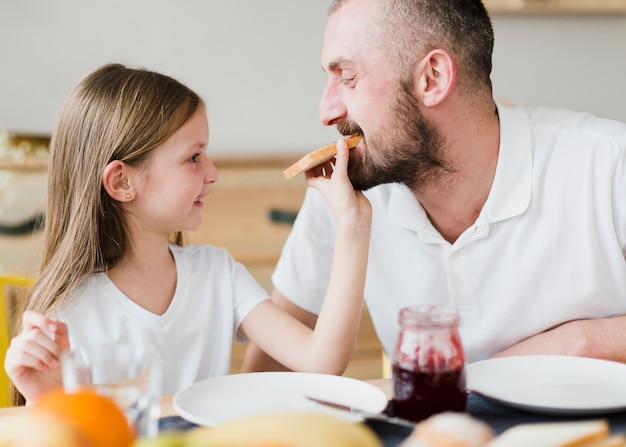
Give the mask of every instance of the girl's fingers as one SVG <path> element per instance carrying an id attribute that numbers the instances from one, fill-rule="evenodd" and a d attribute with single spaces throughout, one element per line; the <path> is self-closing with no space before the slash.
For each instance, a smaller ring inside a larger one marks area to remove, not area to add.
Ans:
<path id="1" fill-rule="evenodd" d="M 69 335 L 68 328 L 66 324 L 56 320 L 56 326 L 55 337 L 54 339 L 60 350 L 63 351 L 70 348 Z"/>
<path id="2" fill-rule="evenodd" d="M 59 359 L 64 349 L 62 346 L 61 346 L 47 334 L 37 329 L 32 330 L 23 334 L 15 339 L 23 352 L 26 352 L 33 356 L 38 358 L 45 362 L 49 362 L 53 359 Z"/>
<path id="3" fill-rule="evenodd" d="M 55 333 L 58 329 L 59 321 L 45 316 L 39 313 L 32 311 L 28 310 L 23 313 L 22 318 L 23 326 L 23 330 L 26 331 L 36 328 L 49 333 Z"/>
<path id="4" fill-rule="evenodd" d="M 44 333 L 52 340 L 57 342 L 62 348 L 69 348 L 68 330 L 66 324 L 54 318 L 47 317 L 36 312 L 30 311 L 25 311 L 22 318 L 23 322 L 23 332 L 27 332 L 33 330 L 38 330 Z"/>
<path id="5" fill-rule="evenodd" d="M 18 369 L 29 368 L 40 370 L 57 367 L 60 360 L 61 353 L 69 347 L 69 343 L 67 325 L 55 319 L 46 317 L 36 312 L 26 311 L 23 316 L 23 332 L 13 339 L 7 353 L 7 363 L 14 368 Z"/>
<path id="6" fill-rule="evenodd" d="M 58 360 L 52 359 L 46 361 L 31 355 L 25 352 L 22 352 L 12 357 L 7 356 L 5 363 L 5 368 L 10 377 L 21 376 L 21 372 L 29 369 L 41 372 L 47 371 L 58 366 Z"/>
<path id="7" fill-rule="evenodd" d="M 349 150 L 346 141 L 342 139 L 337 142 L 337 154 L 334 163 L 334 170 L 343 173 L 347 172 L 347 169 L 349 157 Z"/>
<path id="8" fill-rule="evenodd" d="M 337 152 L 336 157 L 319 165 L 312 168 L 305 172 L 305 179 L 310 180 L 321 177 L 328 179 L 330 179 L 335 172 L 338 171 L 342 173 L 347 173 L 347 168 L 349 157 L 349 151 L 347 143 L 344 139 L 341 139 L 336 142 Z"/>
<path id="9" fill-rule="evenodd" d="M 42 371 L 52 368 L 56 368 L 59 364 L 61 351 L 58 345 L 47 336 L 36 329 L 34 330 L 24 333 L 13 339 L 7 352 L 5 365 L 7 366 L 7 370 L 15 370 L 27 368 L 31 368 Z"/>

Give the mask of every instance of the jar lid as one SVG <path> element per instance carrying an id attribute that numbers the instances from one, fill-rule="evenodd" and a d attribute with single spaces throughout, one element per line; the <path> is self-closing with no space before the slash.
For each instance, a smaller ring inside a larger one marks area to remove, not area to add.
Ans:
<path id="1" fill-rule="evenodd" d="M 460 316 L 458 310 L 450 306 L 428 305 L 418 305 L 401 308 L 399 315 L 399 320 L 400 324 L 439 327 L 455 326 L 459 324 Z"/>

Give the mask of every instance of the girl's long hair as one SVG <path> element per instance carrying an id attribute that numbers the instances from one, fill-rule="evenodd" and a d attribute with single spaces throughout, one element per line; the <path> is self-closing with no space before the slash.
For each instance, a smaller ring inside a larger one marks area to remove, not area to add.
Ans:
<path id="1" fill-rule="evenodd" d="M 84 279 L 95 272 L 106 271 L 115 265 L 130 249 L 129 231 L 119 204 L 108 195 L 102 185 L 101 178 L 106 165 L 113 160 L 120 160 L 129 165 L 138 165 L 146 161 L 151 151 L 183 126 L 203 103 L 198 95 L 176 80 L 164 75 L 141 69 L 133 69 L 117 64 L 110 64 L 97 69 L 82 80 L 70 93 L 61 111 L 52 135 L 48 172 L 48 190 L 42 259 L 37 280 L 25 307 L 52 317 L 64 301 Z M 182 234 L 173 235 L 173 243 L 182 244 Z"/>

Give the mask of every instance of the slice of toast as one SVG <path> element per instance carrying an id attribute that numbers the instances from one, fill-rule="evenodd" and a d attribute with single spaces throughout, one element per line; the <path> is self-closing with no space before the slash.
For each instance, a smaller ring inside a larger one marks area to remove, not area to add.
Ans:
<path id="1" fill-rule="evenodd" d="M 304 172 L 329 160 L 336 155 L 336 142 L 314 151 L 307 154 L 295 163 L 283 171 L 283 175 L 287 180 L 302 172 Z M 349 149 L 354 148 L 360 141 L 362 137 L 360 136 L 351 136 L 345 139 Z"/>
<path id="2" fill-rule="evenodd" d="M 626 446 L 626 435 L 622 433 L 618 433 L 620 434 L 615 434 L 609 437 L 595 440 L 584 444 L 580 447 L 622 447 Z"/>
<path id="3" fill-rule="evenodd" d="M 607 420 L 593 419 L 593 420 L 535 423 L 521 424 L 508 429 L 489 443 L 486 447 L 579 447 L 612 445 L 601 443 L 609 437 L 609 428 Z M 619 441 L 619 439 L 611 439 L 611 441 Z"/>

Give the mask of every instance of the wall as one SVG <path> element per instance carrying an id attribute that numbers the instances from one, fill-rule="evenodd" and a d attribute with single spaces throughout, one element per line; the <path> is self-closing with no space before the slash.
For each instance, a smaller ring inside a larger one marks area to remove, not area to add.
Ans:
<path id="1" fill-rule="evenodd" d="M 501 14 L 492 16 L 496 41 L 494 52 L 494 69 L 492 78 L 496 95 L 518 103 L 533 106 L 542 104 L 557 107 L 564 107 L 582 111 L 589 111 L 601 116 L 626 121 L 626 14 L 615 15 L 514 15 Z"/>
<path id="2" fill-rule="evenodd" d="M 328 0 L 110 0 L 101 2 L 93 0 L 0 0 L 0 128 L 37 133 L 50 133 L 56 112 L 70 89 L 85 74 L 100 64 L 115 61 L 156 69 L 178 78 L 198 91 L 208 101 L 211 132 L 210 146 L 213 155 L 300 154 L 336 138 L 336 130 L 322 127 L 317 116 L 318 99 L 325 82 L 319 61 Z M 543 104 L 568 107 L 626 121 L 626 53 L 623 48 L 626 38 L 626 15 L 493 15 L 496 40 L 493 76 L 496 96 L 515 102 L 530 105 Z"/>

